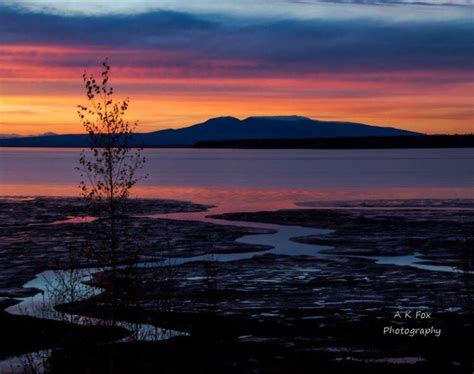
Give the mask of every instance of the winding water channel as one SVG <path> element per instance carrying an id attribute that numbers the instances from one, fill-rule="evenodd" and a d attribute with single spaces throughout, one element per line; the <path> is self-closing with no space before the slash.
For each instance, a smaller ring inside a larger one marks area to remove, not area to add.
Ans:
<path id="1" fill-rule="evenodd" d="M 147 218 L 155 218 L 180 220 L 197 221 L 220 225 L 226 225 L 264 229 L 271 232 L 263 234 L 251 234 L 242 236 L 235 241 L 251 245 L 261 245 L 271 247 L 271 249 L 255 252 L 216 254 L 216 260 L 222 262 L 242 260 L 265 254 L 289 255 L 294 256 L 309 256 L 330 258 L 335 255 L 321 253 L 321 251 L 330 249 L 333 247 L 296 242 L 291 238 L 315 235 L 323 235 L 332 232 L 329 230 L 288 225 L 271 224 L 258 222 L 232 221 L 208 217 L 215 214 L 214 208 L 208 211 L 185 213 L 161 214 L 148 215 Z M 82 283 L 91 279 L 94 273 L 106 270 L 102 267 L 76 270 L 74 273 L 68 270 L 59 271 L 55 270 L 47 270 L 39 274 L 35 278 L 23 285 L 23 288 L 32 288 L 40 290 L 36 295 L 22 298 L 19 303 L 6 309 L 9 314 L 26 315 L 60 320 L 64 320 L 64 314 L 54 310 L 54 299 L 52 292 L 56 287 L 55 283 L 59 279 L 64 282 L 68 282 L 73 273 L 76 278 L 81 279 L 80 288 L 76 290 L 79 299 L 83 297 L 90 297 L 100 293 L 101 289 Z M 356 256 L 376 261 L 379 264 L 389 265 L 408 266 L 431 271 L 454 272 L 454 268 L 448 266 L 426 265 L 421 263 L 420 253 L 413 253 L 412 255 L 398 256 Z M 169 262 L 176 266 L 191 262 L 208 260 L 208 255 L 199 255 L 201 256 L 171 258 Z M 160 266 L 162 262 L 148 263 L 138 264 L 139 267 L 149 267 Z M 81 222 L 71 218 L 70 222 Z"/>
<path id="2" fill-rule="evenodd" d="M 231 221 L 208 217 L 214 214 L 227 212 L 217 208 L 211 208 L 210 210 L 201 212 L 147 215 L 148 218 L 154 218 L 205 222 L 213 224 L 255 228 L 268 230 L 270 233 L 245 235 L 238 238 L 236 242 L 254 245 L 265 245 L 271 249 L 256 252 L 217 254 L 215 259 L 222 262 L 242 260 L 269 253 L 273 254 L 297 256 L 308 256 L 330 258 L 335 255 L 320 252 L 333 247 L 295 242 L 290 239 L 298 237 L 329 234 L 331 230 L 285 225 L 239 221 Z M 8 313 L 18 315 L 25 315 L 56 320 L 67 321 L 81 324 L 100 323 L 92 318 L 62 313 L 56 310 L 57 300 L 57 282 L 71 282 L 71 277 L 75 277 L 75 283 L 80 285 L 75 290 L 77 300 L 86 299 L 102 292 L 100 288 L 94 287 L 84 283 L 92 278 L 94 273 L 106 270 L 102 267 L 76 270 L 47 270 L 38 274 L 35 278 L 23 285 L 24 288 L 33 288 L 39 290 L 38 294 L 20 299 L 19 303 L 6 309 Z M 421 263 L 420 254 L 416 253 L 408 256 L 388 256 L 382 257 L 356 256 L 360 258 L 366 258 L 375 261 L 379 264 L 385 264 L 414 267 L 420 269 L 432 271 L 452 272 L 456 270 L 447 266 L 426 265 Z M 164 330 L 155 326 L 143 324 L 132 324 L 122 320 L 118 325 L 134 331 L 139 340 L 162 340 L 185 333 L 177 331 Z M 208 259 L 208 254 L 199 256 L 170 258 L 170 262 L 175 266 L 196 261 L 204 261 Z M 21 355 L 0 362 L 0 369 L 14 366 L 16 362 L 21 361 Z M 137 264 L 138 266 L 147 267 L 161 266 L 163 262 Z M 86 222 L 73 218 L 64 222 L 76 223 Z"/>

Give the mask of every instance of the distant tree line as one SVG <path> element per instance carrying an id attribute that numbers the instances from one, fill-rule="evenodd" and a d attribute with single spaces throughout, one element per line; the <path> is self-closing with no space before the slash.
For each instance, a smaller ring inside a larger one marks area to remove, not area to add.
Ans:
<path id="1" fill-rule="evenodd" d="M 233 148 L 256 149 L 384 149 L 399 148 L 403 149 L 408 148 L 474 148 L 474 134 L 466 135 L 440 135 L 406 136 L 372 137 L 356 137 L 322 138 L 290 139 L 253 139 L 241 140 L 209 141 L 199 142 L 194 146 L 197 148 Z"/>

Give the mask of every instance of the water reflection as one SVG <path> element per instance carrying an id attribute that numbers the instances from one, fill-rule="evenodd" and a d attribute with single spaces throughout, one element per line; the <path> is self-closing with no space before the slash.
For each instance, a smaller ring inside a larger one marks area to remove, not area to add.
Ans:
<path id="1" fill-rule="evenodd" d="M 144 151 L 147 158 L 146 171 L 150 176 L 134 189 L 135 197 L 178 199 L 217 205 L 227 210 L 230 206 L 235 210 L 254 210 L 292 207 L 294 202 L 328 200 L 437 198 L 466 198 L 474 196 L 474 149 L 384 150 L 223 150 L 201 149 L 149 149 Z M 79 192 L 77 185 L 80 179 L 74 168 L 78 163 L 78 149 L 0 148 L 0 196 L 77 196 Z"/>

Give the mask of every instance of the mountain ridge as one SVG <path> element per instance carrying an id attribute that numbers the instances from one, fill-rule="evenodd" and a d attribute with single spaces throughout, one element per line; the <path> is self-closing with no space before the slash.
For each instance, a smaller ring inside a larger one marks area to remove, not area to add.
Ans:
<path id="1" fill-rule="evenodd" d="M 335 121 L 323 121 L 295 115 L 288 116 L 252 116 L 241 120 L 235 117 L 227 116 L 212 118 L 200 123 L 177 129 L 168 129 L 145 133 L 136 133 L 133 139 L 132 146 L 150 147 L 183 147 L 192 146 L 200 142 L 248 139 L 282 139 L 315 138 L 356 137 L 379 136 L 419 136 L 424 134 L 411 131 L 388 127 L 376 126 L 353 122 Z M 89 139 L 87 134 L 65 134 L 63 135 L 49 135 L 4 139 L 0 139 L 0 146 L 53 147 L 89 147 Z"/>

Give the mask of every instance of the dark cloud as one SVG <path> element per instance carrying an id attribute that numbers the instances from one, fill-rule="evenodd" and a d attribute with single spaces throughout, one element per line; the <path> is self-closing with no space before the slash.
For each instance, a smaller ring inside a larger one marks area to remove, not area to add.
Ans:
<path id="1" fill-rule="evenodd" d="M 138 46 L 155 45 L 161 43 L 174 43 L 187 34 L 213 30 L 218 26 L 215 22 L 186 14 L 166 11 L 130 16 L 117 15 L 111 16 L 61 16 L 42 13 L 32 13 L 9 7 L 0 7 L 0 41 L 4 43 L 35 43 L 78 45 L 119 46 Z"/>
<path id="2" fill-rule="evenodd" d="M 71 47 L 88 46 L 95 49 L 90 54 L 101 54 L 101 50 L 118 50 L 116 63 L 124 66 L 174 69 L 185 75 L 271 76 L 275 75 L 288 76 L 326 72 L 349 71 L 439 69 L 471 69 L 474 58 L 474 27 L 472 22 L 462 21 L 411 22 L 324 20 L 257 21 L 239 18 L 195 15 L 173 12 L 158 12 L 129 16 L 62 16 L 30 13 L 3 6 L 0 10 L 0 43 L 5 44 L 24 44 L 59 45 Z M 55 62 L 63 66 L 84 66 L 91 56 L 67 56 L 56 56 Z"/>

